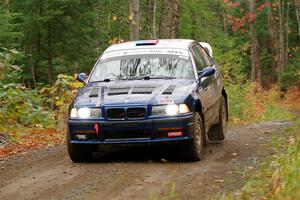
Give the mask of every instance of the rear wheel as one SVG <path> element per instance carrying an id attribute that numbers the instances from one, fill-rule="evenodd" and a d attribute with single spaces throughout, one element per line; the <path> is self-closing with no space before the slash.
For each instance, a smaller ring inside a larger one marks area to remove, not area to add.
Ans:
<path id="1" fill-rule="evenodd" d="M 219 120 L 218 124 L 215 125 L 211 127 L 208 133 L 208 138 L 212 141 L 217 141 L 215 142 L 222 141 L 225 139 L 227 126 L 227 106 L 226 101 L 224 96 L 222 96 L 220 105 L 219 114 Z"/>
<path id="2" fill-rule="evenodd" d="M 94 145 L 87 145 L 77 144 L 73 144 L 70 142 L 69 135 L 67 138 L 67 146 L 68 152 L 70 159 L 74 162 L 85 162 L 92 161 L 93 157 L 93 153 L 95 150 L 95 149 Z"/>
<path id="3" fill-rule="evenodd" d="M 196 161 L 203 159 L 204 153 L 204 143 L 205 145 L 204 129 L 202 119 L 199 113 L 197 112 L 196 111 L 194 118 L 193 138 L 193 140 L 188 143 L 186 148 L 185 150 L 186 156 L 189 160 Z"/>

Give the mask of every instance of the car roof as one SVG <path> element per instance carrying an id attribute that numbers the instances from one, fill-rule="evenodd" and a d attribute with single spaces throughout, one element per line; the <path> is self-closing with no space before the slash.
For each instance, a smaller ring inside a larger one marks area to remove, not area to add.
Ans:
<path id="1" fill-rule="evenodd" d="M 161 48 L 180 49 L 184 49 L 188 50 L 189 47 L 192 42 L 194 42 L 194 40 L 186 39 L 158 39 L 156 40 L 150 40 L 134 41 L 126 42 L 112 45 L 105 50 L 104 53 L 115 51 L 125 50 L 134 49 L 144 49 L 148 48 L 150 49 L 157 48 Z M 142 42 L 140 43 L 146 42 L 146 43 L 150 41 L 150 42 L 155 41 L 156 43 L 157 44 L 149 45 L 137 45 L 137 43 Z"/>

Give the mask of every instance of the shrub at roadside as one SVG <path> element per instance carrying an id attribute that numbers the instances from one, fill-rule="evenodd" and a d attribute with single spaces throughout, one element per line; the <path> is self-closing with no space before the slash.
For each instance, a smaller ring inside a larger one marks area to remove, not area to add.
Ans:
<path id="1" fill-rule="evenodd" d="M 12 50 L 3 49 L 3 52 L 0 52 L 0 117 L 0 128 L 4 126 L 12 126 L 17 125 L 29 127 L 38 126 L 46 127 L 51 126 L 53 120 L 50 112 L 47 108 L 45 104 L 45 98 L 39 94 L 38 89 L 30 89 L 25 87 L 22 83 L 22 73 L 23 71 L 21 67 L 12 64 L 17 58 L 25 56 L 22 53 Z"/>
<path id="2" fill-rule="evenodd" d="M 276 149 L 277 154 L 275 155 L 275 159 L 267 161 L 258 172 L 254 175 L 252 179 L 248 180 L 242 190 L 241 199 L 267 199 L 290 200 L 296 200 L 300 199 L 300 134 L 300 120 L 298 120 L 294 126 L 287 130 L 287 137 L 282 141 L 278 142 Z"/>
<path id="3" fill-rule="evenodd" d="M 18 85 L 12 83 L 12 84 L 0 86 L 0 102 L 1 106 L 0 111 L 0 123 L 5 126 L 9 126 L 12 125 L 17 124 L 28 127 L 32 127 L 36 126 L 47 127 L 51 126 L 53 122 L 53 119 L 50 111 L 44 106 L 45 99 L 39 95 L 38 91 L 25 88 L 25 87 Z"/>
<path id="4" fill-rule="evenodd" d="M 64 130 L 60 130 L 55 122 L 60 121 L 63 123 L 66 121 L 59 119 L 55 113 L 57 114 L 59 110 L 64 110 L 70 102 L 76 92 L 76 88 L 82 86 L 71 76 L 63 75 L 59 75 L 55 84 L 51 87 L 44 87 L 40 90 L 38 86 L 36 89 L 27 88 L 22 82 L 22 68 L 13 64 L 15 59 L 23 53 L 15 51 L 11 51 L 4 49 L 3 53 L 0 50 L 0 157 L 4 157 L 10 155 L 26 151 L 30 149 L 35 149 L 47 146 L 50 146 L 64 142 Z M 51 108 L 51 104 L 55 106 L 56 112 Z"/>
<path id="5" fill-rule="evenodd" d="M 243 85 L 230 85 L 226 87 L 228 95 L 228 101 L 230 121 L 233 124 L 246 124 L 258 122 L 263 121 L 286 120 L 293 120 L 295 117 L 291 111 L 295 107 L 297 107 L 296 103 L 299 96 L 300 91 L 297 89 L 291 89 L 287 91 L 283 98 L 278 86 L 276 84 L 268 90 L 264 90 L 256 85 L 248 82 Z"/>

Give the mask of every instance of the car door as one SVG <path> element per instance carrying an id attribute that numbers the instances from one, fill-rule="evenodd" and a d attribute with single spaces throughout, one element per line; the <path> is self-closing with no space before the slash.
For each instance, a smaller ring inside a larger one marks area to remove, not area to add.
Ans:
<path id="1" fill-rule="evenodd" d="M 209 77 L 206 77 L 202 78 L 200 83 L 197 86 L 196 92 L 202 104 L 202 108 L 205 120 L 205 128 L 209 128 L 212 122 L 213 114 L 214 114 L 212 108 L 213 104 L 211 99 L 213 98 L 213 86 L 212 84 L 213 80 L 213 76 Z M 191 50 L 195 63 L 198 72 L 202 71 L 204 68 L 208 66 L 208 64 L 203 56 L 204 55 L 200 52 L 204 49 L 198 44 L 196 43 L 192 46 Z"/>
<path id="2" fill-rule="evenodd" d="M 211 103 L 212 120 L 212 124 L 218 123 L 219 119 L 219 109 L 222 92 L 222 88 L 223 88 L 221 80 L 221 74 L 218 67 L 215 63 L 210 57 L 205 50 L 201 47 L 202 48 L 200 52 L 205 60 L 205 61 L 207 64 L 207 66 L 212 67 L 215 69 L 215 73 L 214 75 L 209 77 L 210 78 L 211 94 L 211 99 L 210 103 Z"/>

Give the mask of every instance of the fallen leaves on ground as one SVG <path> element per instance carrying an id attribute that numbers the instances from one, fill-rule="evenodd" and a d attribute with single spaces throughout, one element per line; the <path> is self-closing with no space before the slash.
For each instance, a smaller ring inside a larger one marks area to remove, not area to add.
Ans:
<path id="1" fill-rule="evenodd" d="M 2 158 L 15 154 L 23 153 L 28 151 L 31 150 L 48 147 L 64 143 L 65 140 L 64 133 L 60 133 L 56 131 L 57 130 L 52 128 L 42 129 L 25 129 L 21 130 L 14 130 L 7 133 L 7 138 L 3 144 L 0 148 L 0 158 Z"/>

